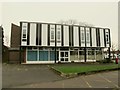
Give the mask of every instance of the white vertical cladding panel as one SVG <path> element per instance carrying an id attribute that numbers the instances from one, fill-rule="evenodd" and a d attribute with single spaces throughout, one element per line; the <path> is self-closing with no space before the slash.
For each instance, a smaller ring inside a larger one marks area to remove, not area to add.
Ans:
<path id="1" fill-rule="evenodd" d="M 97 42 L 96 39 L 96 29 L 94 28 L 92 28 L 92 47 L 96 47 L 97 46 L 96 43 Z"/>
<path id="2" fill-rule="evenodd" d="M 21 45 L 24 45 L 22 46 L 27 45 L 27 35 L 28 27 L 28 23 L 22 23 L 22 28 L 21 41 Z"/>
<path id="3" fill-rule="evenodd" d="M 103 29 L 100 29 L 100 39 L 101 47 L 104 47 L 104 33 Z"/>
<path id="4" fill-rule="evenodd" d="M 85 47 L 85 31 L 84 27 L 80 27 L 80 31 L 81 43 L 81 47 Z"/>
<path id="5" fill-rule="evenodd" d="M 74 42 L 74 46 L 79 46 L 79 31 L 78 33 L 79 28 L 76 26 L 74 26 L 73 29 L 73 34 L 74 32 L 73 38 Z"/>
<path id="6" fill-rule="evenodd" d="M 57 42 L 57 46 L 61 46 L 61 25 L 57 25 L 56 28 L 56 36 Z"/>
<path id="7" fill-rule="evenodd" d="M 86 47 L 90 47 L 90 28 L 86 28 Z"/>
<path id="8" fill-rule="evenodd" d="M 41 33 L 42 31 L 41 37 L 42 35 L 41 44 L 43 46 L 48 46 L 48 25 L 46 24 L 42 24 L 42 28 Z"/>
<path id="9" fill-rule="evenodd" d="M 55 25 L 50 25 L 50 46 L 55 46 Z"/>
<path id="10" fill-rule="evenodd" d="M 63 26 L 63 33 L 64 33 L 63 37 L 64 39 L 63 38 L 64 42 L 64 46 L 69 46 L 69 26 Z"/>
<path id="11" fill-rule="evenodd" d="M 110 43 L 109 37 L 109 33 L 108 29 L 105 29 L 105 35 L 106 43 L 106 47 L 109 47 L 109 41 Z"/>
<path id="12" fill-rule="evenodd" d="M 30 45 L 32 46 L 36 46 L 36 24 L 34 23 L 30 23 Z"/>

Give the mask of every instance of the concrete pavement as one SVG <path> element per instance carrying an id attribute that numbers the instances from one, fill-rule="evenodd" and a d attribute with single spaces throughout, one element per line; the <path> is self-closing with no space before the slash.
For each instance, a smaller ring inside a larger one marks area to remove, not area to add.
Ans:
<path id="1" fill-rule="evenodd" d="M 29 84 L 29 85 L 18 86 L 15 88 L 116 88 L 120 87 L 118 85 L 118 71 L 112 71 L 108 72 L 100 73 L 89 75 L 85 75 L 84 77 L 84 75 L 77 77 L 69 79 L 68 79 L 57 81 L 50 82 L 38 83 Z"/>
<path id="2" fill-rule="evenodd" d="M 47 66 L 49 65 L 28 65 L 10 64 L 3 64 L 2 71 L 2 87 L 5 88 L 118 88 L 118 71 L 112 71 L 100 73 L 89 75 L 84 75 L 73 78 L 67 79 L 68 78 L 64 78 L 58 75 L 51 70 L 49 69 L 51 68 Z"/>
<path id="3" fill-rule="evenodd" d="M 9 88 L 17 86 L 30 84 L 34 83 L 38 83 L 51 82 L 64 79 L 65 78 L 63 78 L 60 76 L 51 71 L 49 67 L 46 65 L 28 65 L 12 64 L 3 64 L 2 71 L 2 87 L 5 88 Z"/>

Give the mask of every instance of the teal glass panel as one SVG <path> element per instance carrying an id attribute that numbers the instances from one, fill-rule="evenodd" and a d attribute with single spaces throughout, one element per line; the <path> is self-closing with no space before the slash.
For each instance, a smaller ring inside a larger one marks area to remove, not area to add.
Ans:
<path id="1" fill-rule="evenodd" d="M 50 51 L 50 61 L 54 61 L 55 59 L 55 51 Z"/>
<path id="2" fill-rule="evenodd" d="M 50 51 L 50 61 L 54 61 L 55 59 L 55 51 Z M 57 50 L 56 55 L 56 60 L 59 60 L 59 52 Z"/>
<path id="3" fill-rule="evenodd" d="M 28 51 L 27 54 L 27 61 L 37 61 L 37 51 Z"/>
<path id="4" fill-rule="evenodd" d="M 39 51 L 39 61 L 48 61 L 48 51 Z"/>

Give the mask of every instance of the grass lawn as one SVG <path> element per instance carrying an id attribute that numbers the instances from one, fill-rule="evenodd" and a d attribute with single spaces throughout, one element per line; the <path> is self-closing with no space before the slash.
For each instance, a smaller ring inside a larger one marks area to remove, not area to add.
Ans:
<path id="1" fill-rule="evenodd" d="M 82 64 L 77 64 L 77 65 L 75 64 L 71 65 L 73 64 L 69 65 L 68 65 L 64 64 L 66 65 L 59 65 L 53 66 L 53 70 L 54 68 L 55 70 L 65 74 L 76 73 L 82 73 L 86 72 L 84 73 L 89 72 L 97 71 L 106 70 L 118 68 L 118 65 L 120 69 L 120 65 L 116 64 L 97 64 L 99 65 L 95 64 L 86 64 L 82 65 L 84 64 L 80 65 Z"/>

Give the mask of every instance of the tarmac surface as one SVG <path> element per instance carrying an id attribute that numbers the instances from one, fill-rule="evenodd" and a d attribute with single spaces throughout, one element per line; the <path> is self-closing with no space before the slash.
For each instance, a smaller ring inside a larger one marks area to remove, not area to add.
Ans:
<path id="1" fill-rule="evenodd" d="M 14 87 L 31 84 L 36 83 L 52 82 L 55 81 L 65 79 L 60 76 L 56 74 L 52 71 L 49 69 L 48 65 L 27 65 L 11 64 L 6 64 L 4 65 L 3 63 L 2 70 L 2 87 L 5 88 L 9 88 Z"/>
<path id="2" fill-rule="evenodd" d="M 48 65 L 18 65 L 12 64 L 14 65 L 3 65 L 3 71 L 2 76 L 3 74 L 3 88 L 119 88 L 118 83 L 119 85 L 118 81 L 119 77 L 118 76 L 118 72 L 120 72 L 120 71 L 117 70 L 115 71 L 104 72 L 90 75 L 84 75 L 73 78 L 67 79 L 68 78 L 64 78 L 58 75 L 49 69 Z"/>

